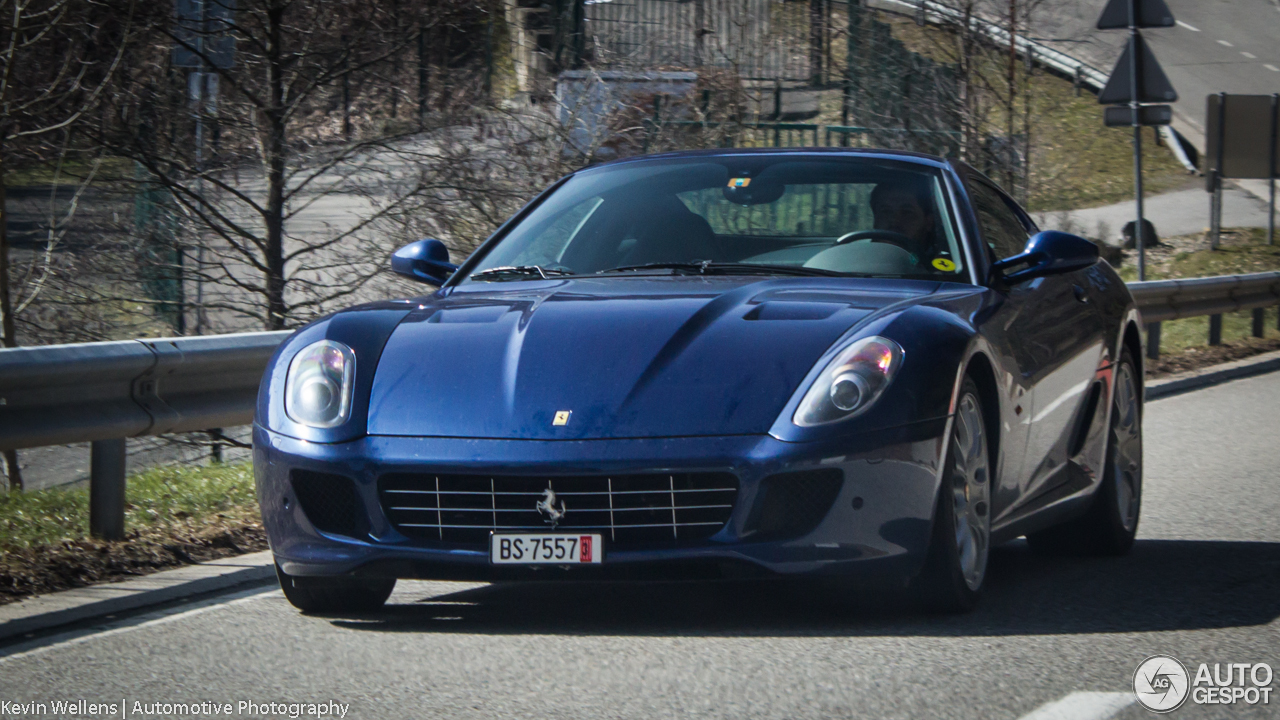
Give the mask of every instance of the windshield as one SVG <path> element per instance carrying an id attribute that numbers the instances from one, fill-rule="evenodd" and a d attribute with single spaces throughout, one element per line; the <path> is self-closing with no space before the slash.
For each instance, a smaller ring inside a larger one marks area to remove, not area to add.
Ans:
<path id="1" fill-rule="evenodd" d="M 965 281 L 965 268 L 938 171 L 921 165 L 870 158 L 803 158 L 762 155 L 723 156 L 640 161 L 584 171 L 567 181 L 513 229 L 473 268 L 468 281 L 491 281 L 609 273 L 732 270 L 736 272 L 876 276 Z"/>

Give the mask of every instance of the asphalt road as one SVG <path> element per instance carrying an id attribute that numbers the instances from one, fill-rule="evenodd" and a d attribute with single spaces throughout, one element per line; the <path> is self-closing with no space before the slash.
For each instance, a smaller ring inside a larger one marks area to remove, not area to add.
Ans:
<path id="1" fill-rule="evenodd" d="M 1174 126 L 1201 149 L 1207 95 L 1220 92 L 1243 94 L 1269 94 L 1280 92 L 1280 0 L 1165 0 L 1179 24 L 1172 28 L 1148 29 L 1142 32 L 1180 97 L 1174 107 L 1183 122 Z M 1036 9 L 1034 34 L 1051 41 L 1052 46 L 1089 62 L 1104 72 L 1111 72 L 1128 37 L 1125 30 L 1096 31 L 1095 24 L 1108 0 L 1073 0 L 1066 2 L 1044 2 Z"/>
<path id="2" fill-rule="evenodd" d="M 521 717 L 1022 718 L 1051 702 L 1059 712 L 1031 717 L 1136 719 L 1148 715 L 1126 694 L 1136 665 L 1148 655 L 1168 652 L 1195 670 L 1198 663 L 1266 662 L 1280 668 L 1280 442 L 1280 372 L 1152 402 L 1146 418 L 1147 486 L 1139 543 L 1122 559 L 1046 559 L 1032 555 L 1021 542 L 998 550 L 991 564 L 988 593 L 977 612 L 959 617 L 924 616 L 905 608 L 892 593 L 868 592 L 853 596 L 806 584 L 509 585 L 403 582 L 384 613 L 312 618 L 294 611 L 277 590 L 264 589 L 206 600 L 200 607 L 170 610 L 0 649 L 0 700 L 48 702 L 52 698 L 113 702 L 338 702 L 349 704 L 348 718 Z M 1265 707 L 1182 707 L 1176 717 L 1280 717 L 1280 697 Z"/>

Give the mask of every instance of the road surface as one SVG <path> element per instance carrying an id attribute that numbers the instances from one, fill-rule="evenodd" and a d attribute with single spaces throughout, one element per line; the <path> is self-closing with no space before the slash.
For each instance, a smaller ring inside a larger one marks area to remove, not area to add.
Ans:
<path id="1" fill-rule="evenodd" d="M 1280 92 L 1280 0 L 1165 0 L 1177 21 L 1176 27 L 1142 30 L 1152 49 L 1180 97 L 1174 106 L 1181 122 L 1174 125 L 1202 151 L 1207 95 L 1222 92 L 1238 94 L 1270 94 Z M 1108 0 L 1078 0 L 1070 2 L 1048 2 L 1040 5 L 1034 18 L 1034 34 L 1050 41 L 1053 46 L 1110 73 L 1129 37 L 1126 30 L 1096 31 L 1095 24 Z"/>
<path id="2" fill-rule="evenodd" d="M 743 718 L 1146 718 L 1129 691 L 1134 669 L 1147 655 L 1171 653 L 1194 671 L 1199 663 L 1280 663 L 1280 442 L 1280 372 L 1152 402 L 1146 416 L 1146 492 L 1139 540 L 1131 555 L 1118 559 L 1044 559 L 1017 542 L 994 553 L 987 595 L 976 613 L 957 617 L 920 616 L 876 595 L 842 599 L 823 588 L 771 584 L 610 586 L 401 583 L 387 610 L 374 615 L 308 618 L 291 608 L 278 591 L 264 588 L 209 600 L 195 609 L 170 610 L 0 649 L 0 699 L 27 702 L 58 698 L 110 702 L 341 702 L 351 718 Z M 1182 707 L 1177 718 L 1255 718 L 1280 716 L 1280 697 L 1263 707 Z"/>

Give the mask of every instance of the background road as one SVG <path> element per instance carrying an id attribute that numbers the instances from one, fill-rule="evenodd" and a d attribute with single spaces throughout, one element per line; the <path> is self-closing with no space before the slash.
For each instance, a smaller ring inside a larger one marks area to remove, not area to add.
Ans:
<path id="1" fill-rule="evenodd" d="M 1206 95 L 1221 92 L 1240 94 L 1269 94 L 1280 92 L 1280 0 L 1165 0 L 1179 24 L 1172 28 L 1142 30 L 1180 98 L 1174 106 L 1180 120 L 1174 126 L 1202 151 Z M 1034 34 L 1053 40 L 1052 46 L 1086 61 L 1104 72 L 1111 72 L 1128 38 L 1127 30 L 1096 31 L 1095 24 L 1108 0 L 1080 0 L 1072 2 L 1042 4 L 1043 12 L 1034 18 Z"/>
<path id="2" fill-rule="evenodd" d="M 273 589 L 214 599 L 198 610 L 173 610 L 0 649 L 0 699 L 45 700 L 55 697 L 135 701 L 338 701 L 351 704 L 350 718 L 478 717 L 747 717 L 1020 718 L 1063 697 L 1075 709 L 1063 719 L 1113 717 L 1149 718 L 1126 694 L 1136 664 L 1151 654 L 1170 653 L 1194 669 L 1199 662 L 1267 662 L 1280 669 L 1280 442 L 1280 372 L 1153 402 L 1146 413 L 1146 492 L 1139 541 L 1130 556 L 1117 559 L 1044 559 L 1017 542 L 994 553 L 987 595 L 976 613 L 957 617 L 921 616 L 880 592 L 841 598 L 825 587 L 774 584 L 607 586 L 402 582 L 384 613 L 356 616 L 302 617 Z M 1183 707 L 1176 718 L 1280 717 L 1280 698 L 1267 707 Z"/>

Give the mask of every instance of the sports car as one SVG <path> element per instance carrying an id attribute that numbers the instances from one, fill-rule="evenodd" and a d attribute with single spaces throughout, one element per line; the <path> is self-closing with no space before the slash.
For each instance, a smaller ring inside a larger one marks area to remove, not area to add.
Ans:
<path id="1" fill-rule="evenodd" d="M 414 242 L 392 256 L 392 270 L 428 286 L 421 296 L 360 305 L 312 322 L 281 343 L 261 383 L 254 425 L 254 464 L 259 502 L 284 594 L 302 611 L 362 611 L 383 605 L 398 578 L 502 580 L 807 577 L 903 583 L 936 610 L 972 609 L 983 588 L 991 547 L 1023 536 L 1038 550 L 1119 555 L 1133 544 L 1142 496 L 1142 322 L 1126 286 L 1087 239 L 1037 228 L 1029 215 L 994 183 L 964 163 L 908 152 L 839 149 L 719 150 L 646 156 L 592 166 L 561 179 L 518 211 L 459 266 L 437 239 Z"/>

